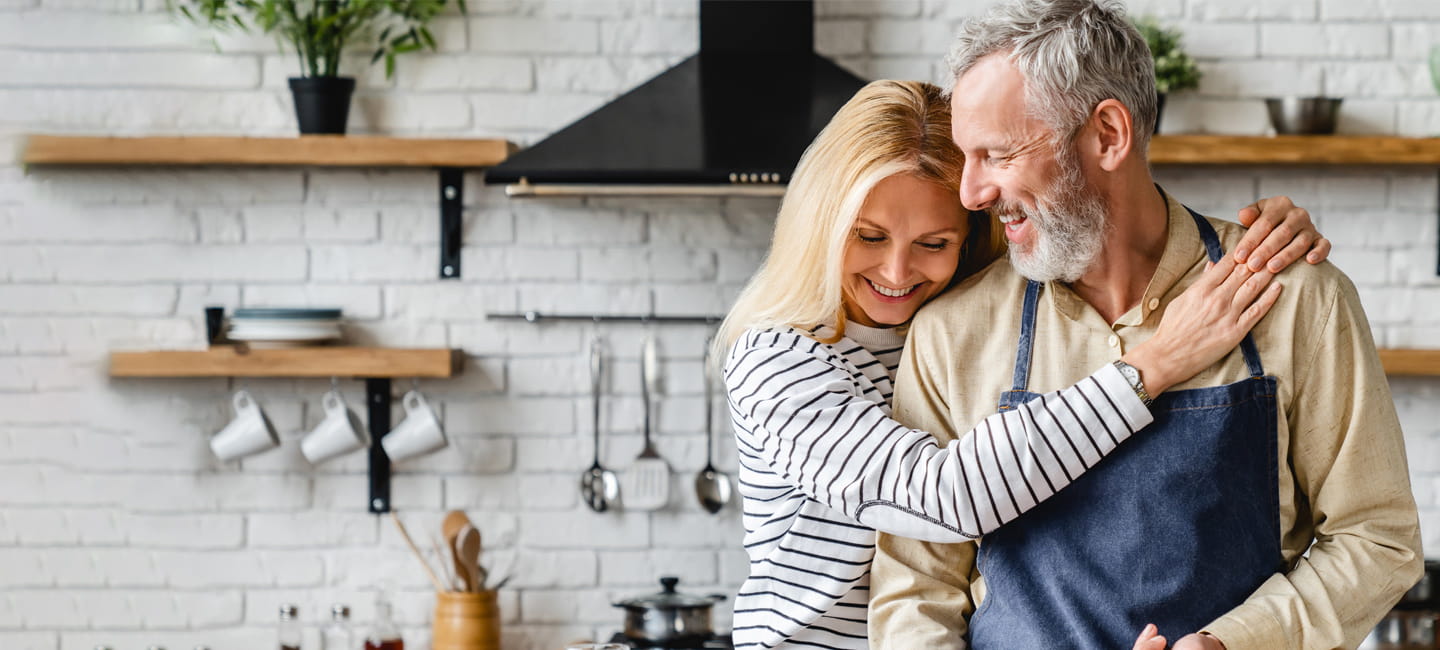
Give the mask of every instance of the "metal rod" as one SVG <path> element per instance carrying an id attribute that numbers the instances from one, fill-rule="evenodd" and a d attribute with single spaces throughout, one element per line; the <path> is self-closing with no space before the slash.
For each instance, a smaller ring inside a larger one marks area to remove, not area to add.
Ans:
<path id="1" fill-rule="evenodd" d="M 371 440 L 368 474 L 369 482 L 369 497 L 368 510 L 372 513 L 379 514 L 391 511 L 391 463 L 381 443 L 382 437 L 387 434 L 390 428 L 392 399 L 390 378 L 365 378 L 368 422 Z"/>
<path id="2" fill-rule="evenodd" d="M 592 315 L 570 314 L 544 314 L 533 310 L 522 313 L 493 313 L 485 315 L 488 320 L 521 320 L 533 323 L 544 321 L 581 321 L 604 322 L 637 322 L 715 324 L 723 320 L 723 316 L 674 316 L 652 315 Z"/>
<path id="3" fill-rule="evenodd" d="M 601 196 L 716 197 L 782 197 L 787 189 L 784 184 L 760 184 L 672 185 L 633 185 L 541 184 L 522 183 L 506 185 L 506 195 L 512 198 Z"/>

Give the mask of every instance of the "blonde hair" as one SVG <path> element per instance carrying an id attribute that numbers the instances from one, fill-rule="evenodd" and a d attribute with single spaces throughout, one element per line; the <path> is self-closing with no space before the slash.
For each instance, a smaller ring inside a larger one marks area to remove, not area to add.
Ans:
<path id="1" fill-rule="evenodd" d="M 831 323 L 842 336 L 845 326 L 842 286 L 843 257 L 858 214 L 871 190 L 884 178 L 905 173 L 958 193 L 963 157 L 951 139 L 949 105 L 941 88 L 924 82 L 880 80 L 867 84 L 837 112 L 801 157 L 780 207 L 769 252 L 719 328 L 711 354 L 722 360 L 745 329 L 790 326 L 806 330 Z M 1002 230 L 985 213 L 970 213 L 970 228 L 953 282 L 965 278 L 1005 253 Z"/>

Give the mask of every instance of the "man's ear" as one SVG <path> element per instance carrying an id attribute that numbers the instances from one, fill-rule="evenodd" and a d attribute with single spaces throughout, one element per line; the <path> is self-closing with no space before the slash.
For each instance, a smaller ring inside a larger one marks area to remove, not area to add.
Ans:
<path id="1" fill-rule="evenodd" d="M 1129 157 L 1133 139 L 1133 131 L 1130 111 L 1123 103 L 1114 99 L 1106 99 L 1098 104 L 1092 112 L 1088 124 L 1090 135 L 1088 145 L 1093 148 L 1096 163 L 1105 171 L 1115 171 Z"/>

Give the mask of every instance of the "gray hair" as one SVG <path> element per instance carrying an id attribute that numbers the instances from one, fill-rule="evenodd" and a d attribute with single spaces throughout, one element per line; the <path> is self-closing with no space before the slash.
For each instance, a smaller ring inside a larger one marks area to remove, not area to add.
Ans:
<path id="1" fill-rule="evenodd" d="M 956 82 L 982 58 L 995 53 L 1008 53 L 1008 59 L 1025 78 L 1028 112 L 1051 127 L 1057 145 L 1073 138 L 1101 101 L 1114 98 L 1130 109 L 1135 149 L 1144 157 L 1157 117 L 1153 59 L 1144 38 L 1125 16 L 1124 7 L 1114 0 L 1010 0 L 991 9 L 986 15 L 966 20 L 946 61 L 952 76 L 946 93 L 953 91 Z"/>

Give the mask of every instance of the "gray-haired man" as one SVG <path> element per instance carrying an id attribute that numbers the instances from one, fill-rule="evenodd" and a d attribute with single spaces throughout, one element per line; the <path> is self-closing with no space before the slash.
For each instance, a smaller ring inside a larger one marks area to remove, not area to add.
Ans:
<path id="1" fill-rule="evenodd" d="M 944 546 L 882 536 L 872 572 L 871 644 L 886 648 L 1067 648 L 1165 647 L 1147 624 L 1179 639 L 1176 648 L 1351 648 L 1417 578 L 1422 567 L 1416 510 L 1409 484 L 1401 431 L 1360 302 L 1351 283 L 1331 264 L 1292 266 L 1277 280 L 1286 287 L 1272 311 L 1229 357 L 1154 402 L 1155 423 L 1062 491 L 977 545 Z M 967 157 L 960 196 L 967 208 L 992 211 L 1006 226 L 1012 254 L 924 308 L 914 321 L 897 380 L 894 412 L 903 422 L 948 440 L 954 427 L 1076 381 L 1091 368 L 1150 338 L 1165 306 L 1244 234 L 1238 226 L 1196 215 L 1154 185 L 1145 156 L 1156 113 L 1151 61 L 1143 40 L 1114 5 L 1085 0 L 1025 0 L 1006 4 L 967 25 L 953 53 L 953 138 Z M 1041 480 L 1027 491 L 1005 490 L 999 477 L 970 475 L 968 481 L 992 488 L 988 509 L 1018 509 L 1049 489 Z M 1048 474 L 1072 474 L 1042 450 L 1030 450 Z"/>

